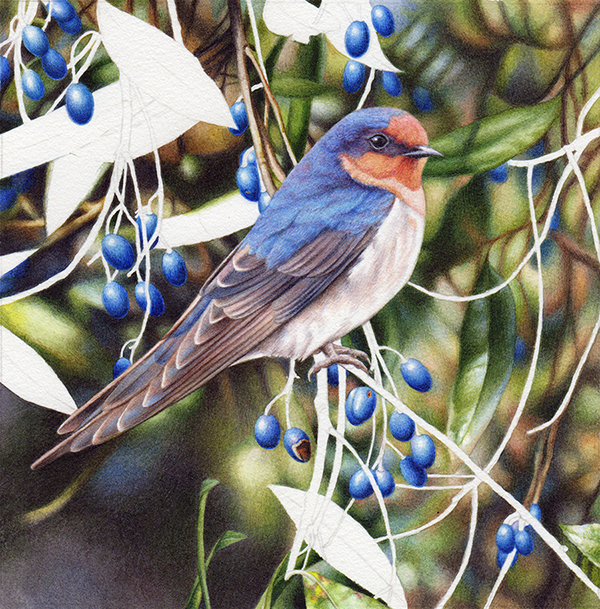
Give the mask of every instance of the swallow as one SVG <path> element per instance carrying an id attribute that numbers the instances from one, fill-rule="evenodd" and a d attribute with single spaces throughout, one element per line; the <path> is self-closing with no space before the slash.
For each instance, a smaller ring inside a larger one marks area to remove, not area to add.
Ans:
<path id="1" fill-rule="evenodd" d="M 356 363 L 356 353 L 333 343 L 371 318 L 389 302 L 410 279 L 422 244 L 426 207 L 421 175 L 427 158 L 440 153 L 428 146 L 427 134 L 418 120 L 400 109 L 371 108 L 354 111 L 331 128 L 291 172 L 246 236 L 206 281 L 200 292 L 171 330 L 144 356 L 70 416 L 57 431 L 69 435 L 32 465 L 35 470 L 63 455 L 106 442 L 146 420 L 188 395 L 234 364 L 263 356 L 303 360 L 321 351 L 327 356 L 321 367 L 336 363 Z"/>

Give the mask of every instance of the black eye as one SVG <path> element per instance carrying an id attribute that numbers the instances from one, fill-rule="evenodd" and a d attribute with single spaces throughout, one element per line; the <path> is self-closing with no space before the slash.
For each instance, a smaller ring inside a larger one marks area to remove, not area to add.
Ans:
<path id="1" fill-rule="evenodd" d="M 368 139 L 373 149 L 380 150 L 384 148 L 388 145 L 389 141 L 388 137 L 382 134 L 376 134 Z"/>

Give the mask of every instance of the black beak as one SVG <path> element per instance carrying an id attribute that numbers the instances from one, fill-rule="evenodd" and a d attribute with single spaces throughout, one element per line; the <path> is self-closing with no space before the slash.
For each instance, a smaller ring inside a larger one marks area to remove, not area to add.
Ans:
<path id="1" fill-rule="evenodd" d="M 415 147 L 410 150 L 402 155 L 405 156 L 415 158 L 424 158 L 432 156 L 443 156 L 441 153 L 430 147 L 426 145 L 420 145 Z"/>

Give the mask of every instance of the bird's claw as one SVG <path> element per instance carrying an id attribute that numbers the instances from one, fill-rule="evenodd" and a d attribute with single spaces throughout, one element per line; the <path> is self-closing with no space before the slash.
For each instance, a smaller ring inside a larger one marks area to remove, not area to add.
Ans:
<path id="1" fill-rule="evenodd" d="M 369 375 L 369 371 L 361 359 L 370 366 L 370 360 L 365 352 L 335 344 L 330 344 L 321 350 L 326 356 L 326 358 L 317 363 L 313 364 L 308 373 L 308 379 L 321 370 L 327 368 L 332 365 L 338 364 L 354 366 Z"/>

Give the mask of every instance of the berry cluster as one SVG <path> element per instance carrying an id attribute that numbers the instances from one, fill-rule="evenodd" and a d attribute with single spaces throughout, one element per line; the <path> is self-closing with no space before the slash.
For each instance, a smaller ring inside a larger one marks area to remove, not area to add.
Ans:
<path id="1" fill-rule="evenodd" d="M 497 565 L 501 569 L 512 554 L 511 568 L 516 563 L 519 555 L 527 556 L 533 552 L 534 548 L 533 532 L 532 527 L 519 518 L 517 514 L 513 514 L 507 518 L 505 522 L 499 527 L 496 536 L 496 544 L 498 549 L 497 556 Z M 541 510 L 538 504 L 531 504 L 530 513 L 539 521 L 541 521 Z"/>
<path id="2" fill-rule="evenodd" d="M 260 214 L 268 207 L 270 201 L 270 197 L 267 191 L 261 187 L 261 183 L 254 148 L 252 147 L 243 152 L 240 156 L 240 161 L 238 170 L 236 176 L 237 185 L 242 195 L 251 202 L 258 202 Z M 246 106 L 241 100 L 232 105 L 230 109 L 233 118 L 237 128 L 229 130 L 235 135 L 242 135 L 246 130 L 248 126 L 248 118 Z"/>
<path id="3" fill-rule="evenodd" d="M 6 211 L 12 208 L 17 200 L 18 194 L 27 192 L 31 189 L 34 183 L 34 176 L 35 172 L 33 169 L 29 169 L 2 180 L 0 187 L 0 212 Z"/>
<path id="4" fill-rule="evenodd" d="M 346 64 L 343 74 L 342 82 L 345 90 L 349 93 L 357 93 L 363 85 L 366 71 L 364 64 L 357 60 L 367 52 L 370 42 L 370 31 L 366 21 L 353 21 L 346 30 L 344 41 L 346 51 L 351 58 Z M 382 5 L 376 5 L 371 12 L 371 21 L 374 29 L 381 37 L 388 37 L 392 35 L 395 29 L 395 24 L 393 16 L 389 9 Z M 397 74 L 390 71 L 381 71 L 381 84 L 388 94 L 395 97 L 401 95 L 403 90 L 402 84 Z M 422 87 L 416 87 L 413 92 L 413 101 L 419 110 L 426 112 L 433 110 L 433 104 L 429 92 Z"/>
<path id="5" fill-rule="evenodd" d="M 132 243 L 118 233 L 108 233 L 103 239 L 101 249 L 103 260 L 111 267 L 117 271 L 130 271 L 136 262 L 136 256 Z M 115 280 L 115 273 L 105 285 L 102 292 L 102 302 L 107 313 L 116 318 L 122 318 L 126 316 L 129 310 L 129 299 L 126 289 Z M 141 280 L 138 274 L 139 280 L 135 287 L 134 292 L 135 299 L 140 309 L 152 316 L 157 317 L 163 314 L 165 310 L 164 298 L 158 288 L 154 284 Z M 137 232 L 137 248 L 139 257 L 146 246 L 151 250 L 157 245 L 159 238 L 156 233 L 158 221 L 156 214 L 150 212 L 142 214 L 136 218 Z M 182 286 L 187 281 L 187 271 L 185 263 L 181 255 L 171 249 L 162 255 L 162 272 L 168 282 L 175 286 Z M 113 372 L 115 378 L 125 370 L 131 363 L 127 358 L 121 357 L 115 365 Z"/>
<path id="6" fill-rule="evenodd" d="M 305 463 L 309 461 L 311 456 L 311 444 L 308 435 L 301 429 L 294 427 L 290 427 L 285 431 L 283 441 L 285 449 L 292 458 L 299 462 Z M 255 438 L 260 447 L 267 449 L 275 449 L 279 443 L 281 435 L 281 429 L 278 421 L 274 415 L 268 414 L 263 414 L 257 420 L 255 426 Z"/>
<path id="7" fill-rule="evenodd" d="M 31 55 L 40 59 L 43 71 L 50 79 L 58 81 L 63 79 L 67 75 L 68 67 L 62 55 L 50 47 L 49 40 L 43 28 L 29 24 L 24 26 L 20 33 L 20 40 Z M 74 123 L 82 125 L 87 123 L 92 119 L 94 108 L 94 101 L 93 96 L 87 87 L 80 83 L 74 82 L 67 88 L 65 100 L 67 112 L 70 118 Z M 53 18 L 62 30 L 68 34 L 76 34 L 80 31 L 82 23 L 75 9 L 68 0 L 51 0 L 47 3 L 48 19 Z M 41 100 L 45 93 L 45 86 L 39 74 L 34 70 L 23 65 L 21 80 L 22 91 L 26 96 L 35 101 Z M 9 61 L 5 56 L 0 56 L 0 88 L 9 83 L 12 71 Z"/>
<path id="8" fill-rule="evenodd" d="M 400 464 L 400 472 L 408 483 L 416 487 L 422 487 L 427 481 L 426 470 L 434 464 L 436 454 L 435 446 L 431 438 L 425 434 L 415 436 L 415 422 L 407 415 L 394 410 L 389 421 L 389 428 L 392 435 L 396 440 L 404 442 L 411 441 L 411 455 L 403 458 Z M 348 395 L 345 407 L 346 417 L 352 425 L 358 426 L 371 418 L 376 408 L 377 398 L 372 389 L 363 386 L 353 389 Z M 429 391 L 432 384 L 430 373 L 422 363 L 414 359 L 409 359 L 402 364 L 401 371 L 403 378 L 411 388 L 421 392 Z M 373 494 L 373 487 L 365 470 L 361 468 L 354 472 L 349 481 L 349 492 L 354 499 L 363 499 Z M 391 495 L 396 487 L 393 476 L 380 463 L 371 471 L 383 497 Z M 333 386 L 339 382 L 338 369 L 332 366 L 328 371 L 328 379 Z"/>

